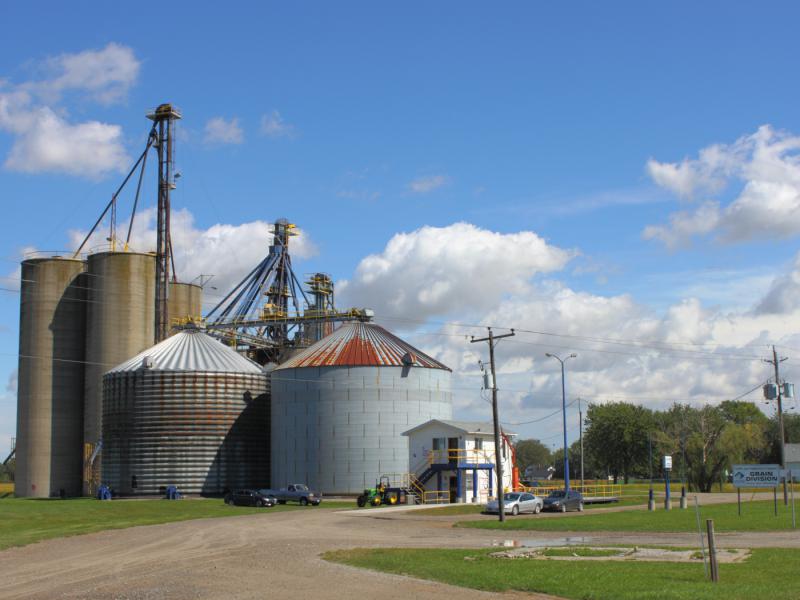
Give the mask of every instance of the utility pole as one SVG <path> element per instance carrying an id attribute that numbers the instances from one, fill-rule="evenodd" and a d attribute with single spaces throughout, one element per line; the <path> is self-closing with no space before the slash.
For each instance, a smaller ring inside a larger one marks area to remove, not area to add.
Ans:
<path id="1" fill-rule="evenodd" d="M 781 468 L 785 471 L 786 467 L 785 456 L 785 440 L 782 401 L 782 389 L 779 372 L 779 364 L 787 360 L 788 357 L 783 357 L 779 359 L 774 344 L 772 350 L 773 360 L 765 359 L 763 361 L 774 366 L 775 380 L 777 391 L 777 408 L 779 427 L 779 440 L 781 463 Z M 784 473 L 783 484 L 783 489 L 784 505 L 788 505 L 788 492 L 786 478 Z"/>
<path id="2" fill-rule="evenodd" d="M 505 521 L 504 499 L 503 476 L 503 465 L 501 453 L 500 428 L 498 409 L 496 376 L 495 371 L 495 360 L 494 351 L 496 340 L 503 338 L 510 337 L 515 335 L 513 328 L 510 333 L 501 335 L 494 335 L 491 328 L 488 328 L 488 337 L 476 339 L 473 335 L 470 343 L 488 341 L 489 344 L 492 393 L 492 403 L 496 470 L 499 522 Z"/>
<path id="3" fill-rule="evenodd" d="M 581 494 L 585 493 L 584 470 L 584 453 L 582 435 L 583 428 L 582 411 L 582 406 L 581 399 L 579 396 L 578 400 L 579 406 L 579 430 L 580 442 L 581 464 L 580 468 L 581 478 Z"/>

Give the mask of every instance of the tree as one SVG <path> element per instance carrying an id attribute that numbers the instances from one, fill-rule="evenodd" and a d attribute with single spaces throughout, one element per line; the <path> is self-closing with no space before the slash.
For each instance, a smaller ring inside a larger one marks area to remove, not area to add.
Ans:
<path id="1" fill-rule="evenodd" d="M 620 402 L 599 405 L 593 404 L 589 406 L 586 416 L 586 430 L 584 436 L 585 453 L 598 470 L 610 473 L 614 478 L 615 484 L 621 475 L 627 484 L 631 475 L 646 473 L 649 453 L 648 446 L 648 435 L 654 424 L 654 417 L 652 411 L 632 404 Z"/>
<path id="2" fill-rule="evenodd" d="M 763 463 L 780 464 L 781 458 L 779 437 L 779 424 L 776 416 L 767 420 L 766 428 L 767 450 L 763 459 Z M 800 415 L 793 414 L 784 412 L 784 423 L 785 443 L 800 443 Z"/>
<path id="3" fill-rule="evenodd" d="M 765 426 L 753 412 L 739 407 L 726 406 L 695 408 L 687 405 L 675 404 L 670 410 L 660 416 L 660 429 L 658 437 L 659 452 L 677 453 L 681 462 L 685 459 L 686 476 L 691 488 L 708 493 L 713 484 L 720 481 L 723 471 L 730 468 L 733 463 L 756 461 L 765 448 Z"/>
<path id="4" fill-rule="evenodd" d="M 524 473 L 526 468 L 530 466 L 541 467 L 550 466 L 552 463 L 552 455 L 549 449 L 538 440 L 535 439 L 519 440 L 515 446 L 516 465 L 520 472 Z"/>

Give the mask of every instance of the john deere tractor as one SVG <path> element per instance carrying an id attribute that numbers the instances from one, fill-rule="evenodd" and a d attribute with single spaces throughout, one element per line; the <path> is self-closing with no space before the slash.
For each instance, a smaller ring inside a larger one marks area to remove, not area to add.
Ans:
<path id="1" fill-rule="evenodd" d="M 375 507 L 385 505 L 395 505 L 405 500 L 405 493 L 401 488 L 389 487 L 390 480 L 386 475 L 381 477 L 375 488 L 367 488 L 357 499 L 357 505 L 362 508 L 368 504 Z"/>

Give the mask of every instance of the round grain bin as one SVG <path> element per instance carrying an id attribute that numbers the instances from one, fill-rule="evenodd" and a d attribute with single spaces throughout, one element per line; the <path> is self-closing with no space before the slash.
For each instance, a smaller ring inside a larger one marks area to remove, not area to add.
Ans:
<path id="1" fill-rule="evenodd" d="M 408 439 L 401 433 L 431 419 L 452 419 L 451 370 L 374 323 L 348 322 L 323 339 L 276 368 L 271 375 L 272 403 L 272 487 L 279 487 L 291 483 L 305 483 L 326 493 L 356 493 L 374 485 L 382 474 L 403 474 L 408 472 Z"/>
<path id="2" fill-rule="evenodd" d="M 23 497 L 48 497 L 63 494 L 70 496 L 81 495 L 84 371 L 86 296 L 85 262 L 78 260 L 55 258 L 42 258 L 22 261 L 21 272 L 16 463 L 16 495 Z"/>
<path id="3" fill-rule="evenodd" d="M 169 286 L 168 311 L 170 326 L 172 327 L 178 322 L 202 317 L 202 289 L 199 285 L 187 283 L 170 282 Z"/>
<path id="4" fill-rule="evenodd" d="M 103 252 L 90 255 L 88 259 L 88 290 L 86 344 L 84 429 L 84 442 L 95 446 L 101 438 L 102 428 L 102 397 L 103 373 L 154 344 L 155 264 L 155 256 L 151 254 L 124 252 Z M 91 479 L 97 480 L 102 453 L 95 462 Z M 92 485 L 85 485 L 84 493 L 93 493 Z"/>
<path id="5" fill-rule="evenodd" d="M 182 493 L 218 495 L 229 489 L 267 486 L 269 482 L 269 406 L 268 379 L 259 365 L 245 358 L 199 329 L 192 328 L 181 331 L 109 371 L 104 377 L 103 424 L 103 482 L 122 495 L 149 495 L 162 493 L 167 485 L 176 485 Z"/>

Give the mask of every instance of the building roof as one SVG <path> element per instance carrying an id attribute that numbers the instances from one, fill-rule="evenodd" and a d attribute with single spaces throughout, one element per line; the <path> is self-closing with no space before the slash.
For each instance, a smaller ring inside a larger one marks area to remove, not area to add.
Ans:
<path id="1" fill-rule="evenodd" d="M 355 322 L 347 322 L 324 338 L 280 365 L 276 370 L 295 368 L 333 366 L 410 366 L 445 370 L 450 371 L 448 367 L 425 354 L 383 328 L 373 323 Z"/>
<path id="2" fill-rule="evenodd" d="M 494 435 L 494 430 L 492 422 L 477 422 L 469 421 L 449 420 L 433 419 L 419 425 L 409 430 L 405 431 L 402 435 L 407 436 L 433 424 L 439 424 L 459 430 L 464 433 L 470 435 Z M 502 432 L 508 436 L 516 436 L 516 433 L 501 427 Z"/>
<path id="3" fill-rule="evenodd" d="M 143 369 L 161 371 L 182 371 L 244 373 L 263 373 L 261 367 L 256 363 L 242 356 L 232 349 L 198 329 L 186 329 L 170 337 L 156 345 L 142 352 L 113 368 L 107 373 L 131 372 Z"/>

